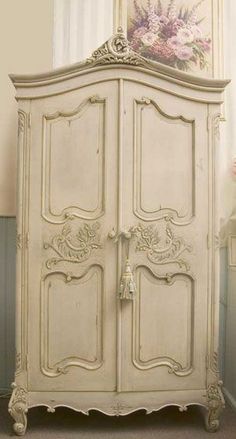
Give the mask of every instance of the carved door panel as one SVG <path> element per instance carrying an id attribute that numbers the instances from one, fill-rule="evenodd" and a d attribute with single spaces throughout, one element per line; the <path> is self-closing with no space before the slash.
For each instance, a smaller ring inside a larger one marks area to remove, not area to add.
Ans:
<path id="1" fill-rule="evenodd" d="M 83 87 L 79 90 L 34 101 L 31 108 L 32 122 L 30 185 L 30 198 L 31 208 L 29 222 L 29 351 L 30 363 L 29 378 L 31 390 L 82 390 L 86 391 L 107 390 L 114 390 L 116 386 L 115 368 L 116 360 L 116 248 L 107 238 L 108 231 L 116 224 L 117 212 L 116 200 L 117 196 L 117 95 L 117 86 L 116 81 Z"/>
<path id="2" fill-rule="evenodd" d="M 206 372 L 205 367 L 207 321 L 207 272 L 208 264 L 207 255 L 208 211 L 208 162 L 207 139 L 205 133 L 206 116 L 204 106 L 142 85 L 138 85 L 127 81 L 124 85 L 124 128 L 123 179 L 125 183 L 122 191 L 123 229 L 130 232 L 123 240 L 123 271 L 126 257 L 128 256 L 136 285 L 136 291 L 130 294 L 134 300 L 121 300 L 120 343 L 121 361 L 119 390 L 132 391 L 204 388 Z"/>

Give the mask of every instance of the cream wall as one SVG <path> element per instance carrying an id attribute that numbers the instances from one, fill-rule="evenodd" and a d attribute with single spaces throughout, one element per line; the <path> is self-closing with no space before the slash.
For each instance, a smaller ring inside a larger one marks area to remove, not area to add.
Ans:
<path id="1" fill-rule="evenodd" d="M 235 38 L 236 8 L 236 0 L 225 0 L 226 11 L 225 18 L 226 42 L 225 46 L 226 52 L 226 71 L 228 76 L 233 80 L 228 90 L 227 97 L 227 120 L 225 126 L 224 139 L 225 157 L 229 154 L 231 158 L 231 167 L 232 165 L 232 157 L 236 157 L 236 61 Z M 225 342 L 225 370 L 224 379 L 225 393 L 230 403 L 236 408 L 236 262 L 235 257 L 230 257 L 230 251 L 228 254 L 228 263 L 226 266 L 227 280 L 226 309 Z M 236 253 L 236 240 L 231 238 L 232 235 L 236 236 L 236 176 L 233 181 L 231 177 L 231 183 L 226 183 L 222 193 L 222 200 L 226 201 L 227 212 L 232 214 L 229 222 L 228 220 L 228 242 L 234 256 Z"/>
<path id="2" fill-rule="evenodd" d="M 0 97 L 1 101 L 0 110 L 0 216 L 14 216 L 16 212 L 15 200 L 16 170 L 16 144 L 17 122 L 16 102 L 14 100 L 14 89 L 8 77 L 8 73 L 32 73 L 52 69 L 53 43 L 53 0 L 0 0 L 0 52 L 1 56 L 0 67 Z"/>
<path id="3" fill-rule="evenodd" d="M 15 92 L 8 77 L 9 72 L 20 73 L 30 73 L 52 69 L 53 63 L 53 29 L 54 7 L 53 0 L 0 0 L 0 393 L 4 393 L 9 390 L 13 378 L 15 358 L 15 337 L 14 333 L 15 323 L 15 264 L 16 242 L 16 225 L 15 218 L 7 218 L 15 215 L 16 169 L 17 116 L 17 105 L 14 98 Z"/>

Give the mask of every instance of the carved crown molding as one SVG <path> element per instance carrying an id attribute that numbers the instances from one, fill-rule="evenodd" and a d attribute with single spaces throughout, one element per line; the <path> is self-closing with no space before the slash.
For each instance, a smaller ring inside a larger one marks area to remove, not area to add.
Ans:
<path id="1" fill-rule="evenodd" d="M 106 42 L 100 47 L 93 52 L 91 57 L 86 60 L 87 64 L 99 65 L 119 63 L 120 64 L 126 64 L 138 66 L 143 66 L 148 67 L 148 61 L 137 53 L 132 50 L 122 28 L 120 26 L 117 32 L 118 33 L 114 35 Z"/>
<path id="2" fill-rule="evenodd" d="M 92 68 L 117 64 L 140 68 L 141 67 L 152 72 L 153 75 L 161 76 L 166 78 L 171 82 L 177 83 L 192 88 L 202 90 L 208 92 L 222 92 L 230 81 L 221 79 L 204 78 L 178 70 L 169 66 L 143 57 L 139 54 L 132 50 L 122 28 L 120 26 L 114 35 L 101 46 L 92 53 L 91 57 L 83 61 L 64 67 L 52 70 L 44 73 L 33 75 L 9 75 L 14 85 L 18 89 L 23 88 L 23 96 L 25 96 L 26 88 L 31 87 L 36 87 L 44 85 L 50 85 L 81 74 Z"/>

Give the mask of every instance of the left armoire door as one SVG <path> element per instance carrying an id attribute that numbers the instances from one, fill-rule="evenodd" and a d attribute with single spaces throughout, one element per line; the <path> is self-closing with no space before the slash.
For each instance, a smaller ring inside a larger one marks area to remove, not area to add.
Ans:
<path id="1" fill-rule="evenodd" d="M 30 368 L 29 373 L 29 387 L 31 391 L 44 390 L 73 391 L 112 391 L 116 389 L 116 313 L 117 291 L 117 249 L 113 242 L 108 239 L 108 234 L 117 224 L 117 185 L 118 99 L 118 87 L 116 81 L 85 86 L 78 90 L 59 95 L 31 101 L 32 126 L 30 144 L 30 168 L 29 172 L 30 204 L 28 256 L 29 263 L 28 280 L 29 295 L 28 350 Z"/>

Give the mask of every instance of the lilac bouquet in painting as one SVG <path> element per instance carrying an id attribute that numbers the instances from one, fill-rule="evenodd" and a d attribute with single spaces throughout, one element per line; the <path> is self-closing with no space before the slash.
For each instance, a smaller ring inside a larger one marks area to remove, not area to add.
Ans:
<path id="1" fill-rule="evenodd" d="M 200 69 L 202 70 L 208 67 L 208 55 L 211 49 L 211 39 L 203 34 L 200 25 L 204 18 L 198 18 L 198 9 L 200 5 L 204 0 L 199 1 L 190 8 L 182 6 L 177 10 L 176 0 L 170 0 L 165 8 L 163 0 L 148 0 L 145 7 L 138 0 L 134 0 L 134 7 L 135 15 L 130 19 L 128 27 L 128 37 L 131 48 L 143 56 L 179 69 L 186 71 L 195 65 L 199 65 Z"/>

